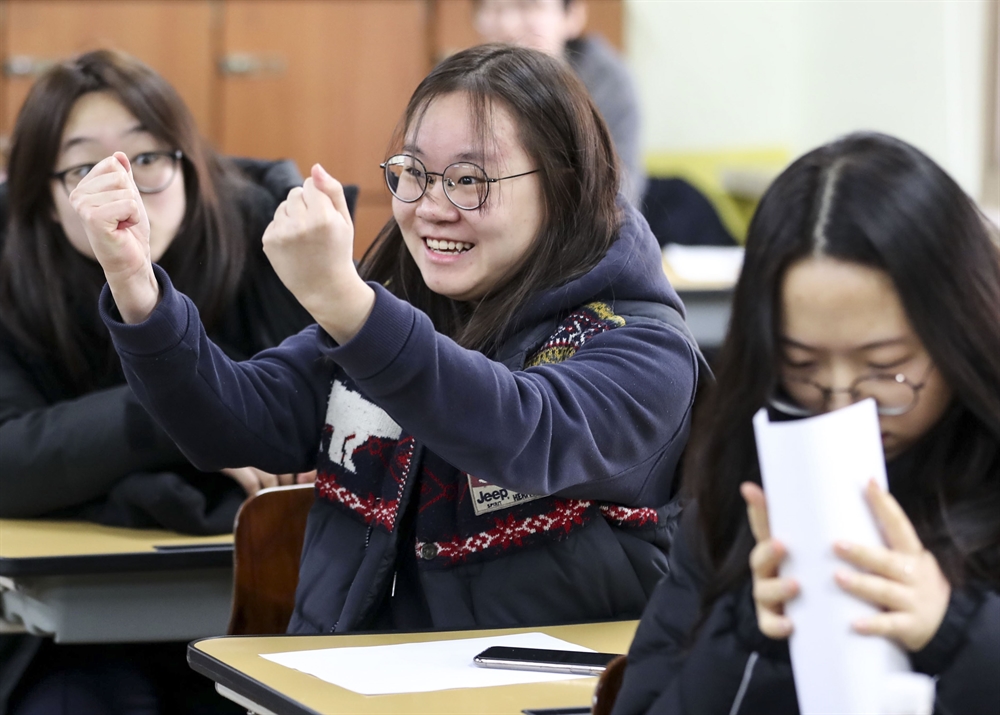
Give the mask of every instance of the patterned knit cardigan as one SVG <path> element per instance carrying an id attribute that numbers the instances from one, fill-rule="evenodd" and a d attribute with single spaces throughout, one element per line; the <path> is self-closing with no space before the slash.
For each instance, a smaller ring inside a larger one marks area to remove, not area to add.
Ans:
<path id="1" fill-rule="evenodd" d="M 657 509 L 633 508 L 593 501 L 514 492 L 492 483 L 489 475 L 470 475 L 429 454 L 420 465 L 414 461 L 416 442 L 379 407 L 365 398 L 351 380 L 341 374 L 333 379 L 318 463 L 317 495 L 363 521 L 370 528 L 392 532 L 401 511 L 404 492 L 410 479 L 420 479 L 414 492 L 418 500 L 415 549 L 422 568 L 445 568 L 462 563 L 484 561 L 543 542 L 562 540 L 594 519 L 603 518 L 622 528 L 656 528 L 659 519 Z M 585 305 L 566 317 L 542 345 L 525 361 L 524 368 L 569 360 L 590 338 L 623 325 L 625 321 L 606 304 L 597 302 Z"/>

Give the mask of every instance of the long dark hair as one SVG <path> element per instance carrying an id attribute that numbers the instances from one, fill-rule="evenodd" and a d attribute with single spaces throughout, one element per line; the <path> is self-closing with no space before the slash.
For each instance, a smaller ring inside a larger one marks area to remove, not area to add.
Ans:
<path id="1" fill-rule="evenodd" d="M 243 180 L 201 139 L 192 116 L 175 90 L 151 68 L 124 54 L 100 49 L 57 64 L 35 82 L 20 112 L 13 133 L 8 170 L 9 215 L 0 263 L 0 322 L 25 356 L 54 365 L 73 394 L 90 391 L 117 362 L 111 344 L 97 316 L 96 301 L 104 279 L 98 264 L 72 248 L 55 216 L 51 174 L 57 161 L 63 129 L 75 102 L 90 92 L 109 92 L 156 138 L 183 152 L 186 210 L 178 234 L 160 261 L 180 289 L 191 296 L 202 312 L 206 325 L 212 327 L 235 295 L 247 258 L 242 215 L 234 201 Z"/>
<path id="2" fill-rule="evenodd" d="M 389 221 L 361 262 L 362 276 L 386 285 L 389 290 L 427 313 L 439 331 L 456 339 L 463 346 L 488 352 L 513 325 L 520 308 L 532 296 L 546 288 L 559 285 L 594 268 L 615 240 L 621 218 L 616 202 L 619 180 L 617 160 L 608 130 L 582 84 L 563 63 L 535 50 L 495 44 L 475 47 L 456 54 L 443 61 L 417 86 L 393 140 L 395 150 L 402 145 L 406 132 L 419 122 L 431 101 L 446 94 L 463 93 L 469 98 L 474 124 L 484 146 L 489 141 L 491 109 L 500 105 L 514 118 L 520 142 L 538 170 L 544 210 L 543 224 L 527 255 L 493 292 L 473 304 L 463 303 L 435 294 L 426 286 L 394 219 Z M 479 211 L 489 211 L 489 200 Z"/>
<path id="3" fill-rule="evenodd" d="M 902 141 L 878 133 L 853 134 L 810 152 L 790 165 L 766 192 L 749 228 L 744 266 L 735 293 L 729 331 L 719 356 L 718 381 L 696 418 L 690 460 L 686 465 L 685 491 L 698 501 L 699 522 L 714 575 L 703 593 L 704 608 L 749 578 L 748 557 L 754 543 L 738 488 L 741 481 L 761 482 L 751 420 L 777 382 L 780 289 L 787 267 L 806 256 L 820 255 L 879 269 L 890 276 L 911 324 L 955 396 L 945 415 L 918 443 L 888 465 L 890 488 L 953 585 L 974 577 L 1000 586 L 1000 430 L 1000 253 L 991 241 L 989 224 L 959 186 L 927 156 Z"/>

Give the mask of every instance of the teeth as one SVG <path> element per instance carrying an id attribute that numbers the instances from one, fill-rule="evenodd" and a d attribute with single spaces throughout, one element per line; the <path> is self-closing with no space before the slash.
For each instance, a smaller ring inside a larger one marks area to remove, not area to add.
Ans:
<path id="1" fill-rule="evenodd" d="M 461 253 L 473 248 L 473 244 L 463 242 L 459 242 L 427 238 L 426 242 L 429 248 L 437 252 L 452 253 Z"/>

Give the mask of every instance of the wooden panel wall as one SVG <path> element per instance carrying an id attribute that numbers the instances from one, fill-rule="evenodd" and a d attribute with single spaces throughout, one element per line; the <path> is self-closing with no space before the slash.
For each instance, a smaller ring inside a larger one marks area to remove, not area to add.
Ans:
<path id="1" fill-rule="evenodd" d="M 391 214 L 390 201 L 378 164 L 384 159 L 390 136 L 412 91 L 429 70 L 429 51 L 427 43 L 427 7 L 421 0 L 337 0 L 284 0 L 277 2 L 226 0 L 222 22 L 221 54 L 223 62 L 243 59 L 259 67 L 242 74 L 222 74 L 215 136 L 222 150 L 229 154 L 293 158 L 304 173 L 317 161 L 341 181 L 360 185 L 355 250 L 360 254 Z"/>
<path id="2" fill-rule="evenodd" d="M 0 83 L 0 141 L 9 136 L 20 107 L 38 73 L 54 61 L 94 48 L 112 47 L 134 55 L 155 68 L 181 93 L 202 131 L 223 153 L 268 158 L 292 158 L 305 174 L 313 163 L 320 162 L 338 179 L 361 186 L 356 219 L 356 255 L 360 256 L 390 215 L 390 200 L 378 167 L 410 94 L 438 58 L 479 41 L 472 25 L 472 0 L 80 0 L 0 0 L 0 49 L 4 70 Z M 621 0 L 589 0 L 591 27 L 621 45 Z"/>
<path id="3" fill-rule="evenodd" d="M 7 0 L 3 5 L 3 52 L 4 72 L 0 118 L 0 134 L 9 135 L 20 107 L 37 74 L 52 62 L 84 51 L 105 47 L 118 49 L 137 57 L 155 68 L 175 87 L 184 99 L 204 133 L 210 130 L 213 72 L 212 9 L 210 0 L 146 0 L 142 2 L 123 2 L 116 0 Z"/>

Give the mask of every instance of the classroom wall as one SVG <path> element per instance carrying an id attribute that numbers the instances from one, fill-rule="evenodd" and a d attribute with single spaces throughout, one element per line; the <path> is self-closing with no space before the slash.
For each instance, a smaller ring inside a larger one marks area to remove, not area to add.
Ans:
<path id="1" fill-rule="evenodd" d="M 920 147 L 945 167 L 973 195 L 980 196 L 984 157 L 987 17 L 990 0 L 656 0 L 625 0 L 625 43 L 628 61 L 636 75 L 645 118 L 643 145 L 646 152 L 785 146 L 796 154 L 839 135 L 857 129 L 875 129 L 894 134 Z"/>

